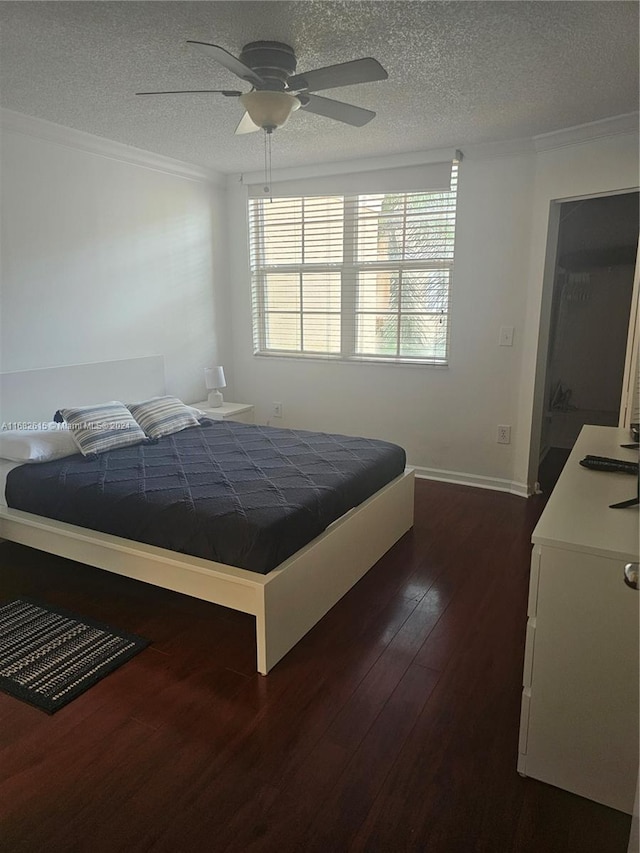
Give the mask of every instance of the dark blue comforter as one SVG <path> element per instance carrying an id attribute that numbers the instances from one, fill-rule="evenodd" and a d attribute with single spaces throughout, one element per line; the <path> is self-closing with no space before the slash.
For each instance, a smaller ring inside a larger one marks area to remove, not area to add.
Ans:
<path id="1" fill-rule="evenodd" d="M 270 571 L 318 535 L 332 522 L 373 494 L 405 470 L 404 449 L 380 440 L 218 421 L 203 421 L 200 425 L 161 439 L 156 443 L 136 445 L 87 458 L 78 455 L 42 464 L 23 465 L 9 472 L 6 488 L 7 505 L 13 508 L 141 542 L 262 573 Z"/>

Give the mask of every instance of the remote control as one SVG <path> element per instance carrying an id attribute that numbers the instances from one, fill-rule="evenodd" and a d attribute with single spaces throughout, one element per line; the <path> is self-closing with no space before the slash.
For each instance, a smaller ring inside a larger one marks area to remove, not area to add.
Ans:
<path id="1" fill-rule="evenodd" d="M 584 459 L 580 460 L 580 465 L 589 469 L 607 471 L 611 471 L 637 475 L 639 470 L 638 462 L 635 462 L 591 455 L 587 455 Z"/>

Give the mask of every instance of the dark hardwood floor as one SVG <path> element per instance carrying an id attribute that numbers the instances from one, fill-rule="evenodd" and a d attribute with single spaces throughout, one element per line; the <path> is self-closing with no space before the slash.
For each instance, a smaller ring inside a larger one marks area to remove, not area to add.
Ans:
<path id="1" fill-rule="evenodd" d="M 620 853 L 626 851 L 631 818 L 553 787 L 517 776 L 516 765 L 531 533 L 546 498 L 524 499 L 483 490 L 418 480 L 415 526 L 265 679 L 255 673 L 254 628 L 251 617 L 11 544 L 0 544 L 0 599 L 26 594 L 147 636 L 154 644 L 52 717 L 0 692 L 0 848 L 4 851 L 179 853 L 195 851 L 369 851 L 451 853 Z"/>

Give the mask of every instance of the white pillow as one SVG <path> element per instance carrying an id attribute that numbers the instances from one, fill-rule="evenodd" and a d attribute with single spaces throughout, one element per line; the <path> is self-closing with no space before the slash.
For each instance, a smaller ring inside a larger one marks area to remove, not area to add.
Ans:
<path id="1" fill-rule="evenodd" d="M 19 430 L 0 430 L 0 458 L 21 463 L 37 463 L 50 461 L 73 455 L 78 453 L 78 448 L 69 429 L 64 425 L 52 423 L 43 425 L 43 429 Z"/>

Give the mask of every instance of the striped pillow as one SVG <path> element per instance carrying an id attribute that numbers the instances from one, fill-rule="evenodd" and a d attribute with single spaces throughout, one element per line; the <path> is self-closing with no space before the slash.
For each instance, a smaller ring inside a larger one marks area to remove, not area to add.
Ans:
<path id="1" fill-rule="evenodd" d="M 103 452 L 139 443 L 146 440 L 145 434 L 123 403 L 115 401 L 102 404 L 84 407 L 60 409 L 59 413 L 70 428 L 72 436 L 80 451 L 84 455 Z"/>
<path id="2" fill-rule="evenodd" d="M 127 407 L 137 422 L 147 435 L 152 438 L 157 438 L 177 432 L 189 427 L 198 426 L 199 422 L 193 413 L 192 408 L 187 406 L 174 396 L 163 396 L 132 404 L 128 404 Z"/>

